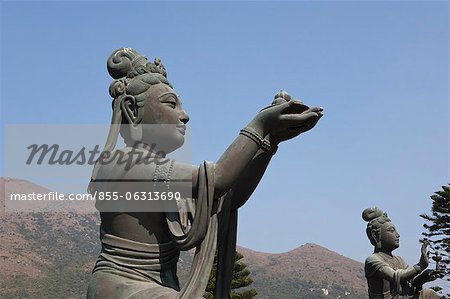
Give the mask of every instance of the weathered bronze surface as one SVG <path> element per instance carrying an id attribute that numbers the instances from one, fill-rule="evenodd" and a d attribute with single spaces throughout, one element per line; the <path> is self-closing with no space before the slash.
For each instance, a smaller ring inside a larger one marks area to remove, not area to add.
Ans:
<path id="1" fill-rule="evenodd" d="M 115 152 L 127 157 L 131 150 L 146 153 L 139 157 L 133 156 L 132 161 L 125 167 L 112 158 L 109 163 L 97 163 L 94 168 L 89 192 L 99 191 L 98 181 L 138 181 L 149 182 L 147 191 L 152 191 L 152 182 L 161 181 L 170 189 L 175 181 L 192 180 L 191 192 L 193 200 L 186 199 L 176 203 L 192 208 L 175 212 L 106 211 L 101 208 L 109 204 L 97 203 L 101 216 L 101 234 L 102 250 L 95 267 L 88 291 L 87 298 L 202 298 L 208 279 L 217 246 L 219 250 L 218 274 L 215 298 L 229 298 L 236 241 L 237 209 L 247 201 L 262 177 L 279 143 L 293 138 L 313 128 L 322 116 L 323 109 L 319 107 L 310 108 L 297 100 L 292 100 L 286 92 L 279 92 L 271 105 L 261 110 L 238 135 L 216 163 L 206 162 L 199 166 L 191 165 L 165 158 L 165 154 L 183 146 L 186 127 L 189 117 L 168 80 L 166 71 L 160 59 L 151 62 L 131 48 L 122 48 L 113 52 L 108 61 L 108 70 L 113 79 L 109 91 L 113 99 L 113 112 L 112 123 L 105 147 L 106 157 L 115 157 Z M 176 273 L 179 251 L 197 248 L 189 280 L 181 290 Z M 123 137 L 127 147 L 123 149 L 114 149 L 119 135 Z M 169 125 L 160 128 L 165 132 L 152 130 L 148 125 Z M 153 163 L 143 163 L 147 159 L 152 159 Z"/>

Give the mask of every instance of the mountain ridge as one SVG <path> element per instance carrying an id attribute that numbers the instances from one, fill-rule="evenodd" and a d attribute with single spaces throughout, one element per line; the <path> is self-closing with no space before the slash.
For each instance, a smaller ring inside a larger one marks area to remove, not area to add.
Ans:
<path id="1" fill-rule="evenodd" d="M 0 282 L 0 298 L 60 298 L 60 294 L 66 294 L 65 298 L 84 298 L 91 271 L 100 250 L 99 231 L 100 220 L 97 213 L 79 214 L 71 212 L 50 212 L 40 213 L 6 212 L 3 208 L 5 201 L 5 183 L 15 184 L 21 192 L 50 192 L 50 190 L 22 179 L 0 178 L 0 240 Z M 328 298 L 335 295 L 344 298 L 364 298 L 366 294 L 362 263 L 357 262 L 314 243 L 308 243 L 283 253 L 266 253 L 239 246 L 237 250 L 244 255 L 244 262 L 248 265 L 253 281 L 252 287 L 256 288 L 261 299 Z M 182 253 L 179 265 L 179 272 L 181 282 L 188 274 L 192 253 Z"/>

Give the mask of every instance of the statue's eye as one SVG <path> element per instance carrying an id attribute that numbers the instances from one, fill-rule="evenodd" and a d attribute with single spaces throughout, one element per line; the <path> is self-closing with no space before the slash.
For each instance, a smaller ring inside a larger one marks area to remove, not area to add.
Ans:
<path id="1" fill-rule="evenodd" d="M 177 105 L 176 101 L 168 100 L 170 101 L 165 101 L 164 103 L 173 109 L 175 109 Z"/>
<path id="2" fill-rule="evenodd" d="M 177 100 L 174 96 L 170 95 L 165 95 L 160 99 L 161 103 L 168 106 L 173 109 L 175 109 L 177 105 Z"/>

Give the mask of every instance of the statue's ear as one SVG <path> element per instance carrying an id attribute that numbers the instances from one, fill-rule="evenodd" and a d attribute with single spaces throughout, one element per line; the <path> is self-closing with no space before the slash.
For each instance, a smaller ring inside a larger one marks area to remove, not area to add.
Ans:
<path id="1" fill-rule="evenodd" d="M 376 244 L 372 244 L 378 249 L 382 248 L 381 247 L 380 235 L 379 231 L 378 231 L 374 229 L 372 229 L 370 233 L 371 233 L 372 238 L 375 243 Z"/>
<path id="2" fill-rule="evenodd" d="M 377 241 L 378 239 L 378 235 L 376 230 L 371 230 L 371 233 L 370 231 L 373 240 Z"/>
<path id="3" fill-rule="evenodd" d="M 135 96 L 127 95 L 122 99 L 121 104 L 121 108 L 122 114 L 127 120 L 130 125 L 132 124 L 136 124 L 138 120 L 138 110 L 139 108 L 136 102 Z"/>

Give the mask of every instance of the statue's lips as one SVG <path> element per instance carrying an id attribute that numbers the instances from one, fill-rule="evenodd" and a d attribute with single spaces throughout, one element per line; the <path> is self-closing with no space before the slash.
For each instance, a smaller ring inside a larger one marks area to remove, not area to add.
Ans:
<path id="1" fill-rule="evenodd" d="M 186 130 L 186 126 L 184 125 L 177 125 L 177 128 L 179 132 L 183 135 L 185 135 Z"/>

